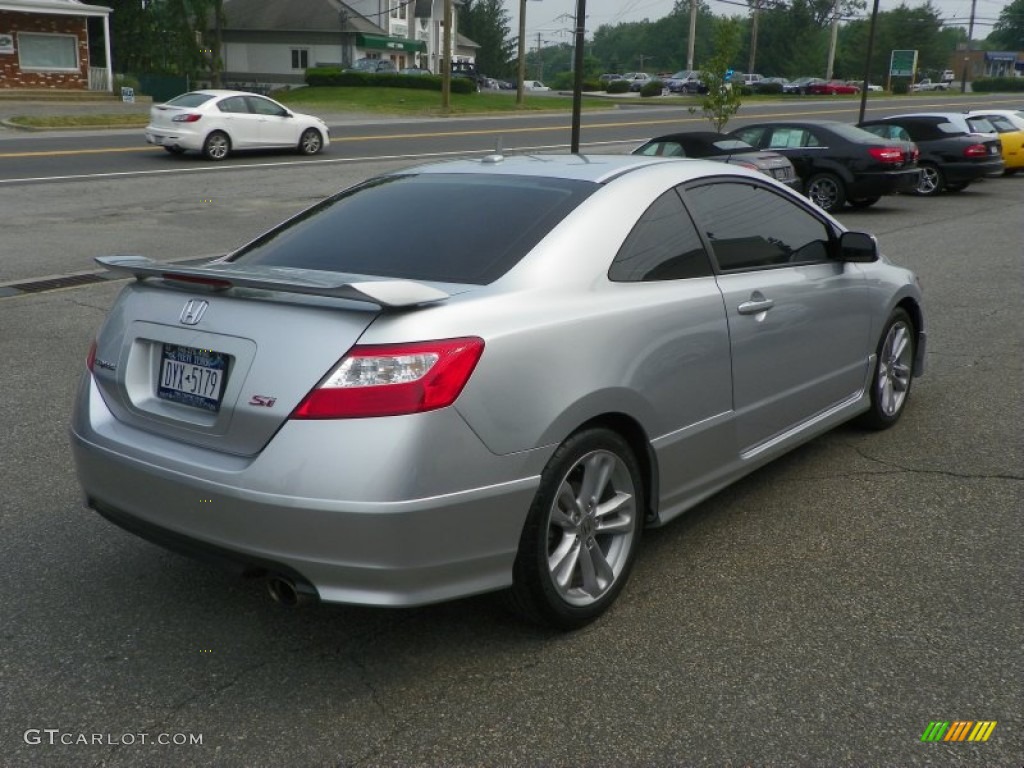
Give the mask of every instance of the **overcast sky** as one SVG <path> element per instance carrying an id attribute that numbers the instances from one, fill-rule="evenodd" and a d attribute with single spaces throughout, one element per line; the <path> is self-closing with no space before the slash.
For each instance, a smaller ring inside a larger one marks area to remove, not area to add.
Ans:
<path id="1" fill-rule="evenodd" d="M 526 0 L 527 37 L 531 51 L 536 46 L 537 34 L 550 43 L 571 42 L 573 21 L 577 5 L 576 0 Z M 660 19 L 667 15 L 674 5 L 673 0 L 586 0 L 586 26 L 589 38 L 600 25 L 613 25 L 624 22 Z M 981 39 L 988 35 L 1001 10 L 1010 0 L 976 0 L 974 39 Z M 963 22 L 965 30 L 970 14 L 971 0 L 932 0 L 932 4 L 942 15 L 945 20 Z M 745 14 L 744 9 L 733 1 L 708 0 L 712 11 L 718 15 Z M 520 0 L 503 0 L 512 17 L 511 28 L 513 38 L 518 35 Z M 896 8 L 900 0 L 880 0 L 880 10 Z M 905 0 L 909 7 L 921 6 L 925 0 Z M 868 10 L 872 4 L 872 0 L 868 0 Z M 744 0 L 735 0 L 744 4 Z"/>

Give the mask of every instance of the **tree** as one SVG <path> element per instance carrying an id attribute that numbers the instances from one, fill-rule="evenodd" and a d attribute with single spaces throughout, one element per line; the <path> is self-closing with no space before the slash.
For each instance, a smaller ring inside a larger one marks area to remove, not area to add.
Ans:
<path id="1" fill-rule="evenodd" d="M 741 105 L 740 88 L 731 86 L 727 79 L 727 74 L 731 68 L 731 64 L 739 49 L 742 25 L 735 19 L 720 19 L 714 33 L 715 51 L 701 71 L 701 78 L 708 91 L 701 101 L 701 110 L 705 118 L 711 122 L 717 132 L 721 132 L 730 119 L 739 109 Z M 696 112 L 696 108 L 691 108 L 691 112 Z"/>
<path id="2" fill-rule="evenodd" d="M 888 76 L 892 50 L 918 50 L 918 70 L 941 70 L 946 68 L 962 34 L 960 30 L 944 26 L 940 11 L 927 2 L 916 7 L 900 6 L 890 11 L 879 13 L 876 23 L 875 43 L 870 68 L 873 81 L 884 81 Z M 869 27 L 869 20 L 858 20 L 845 26 L 840 33 L 836 69 L 848 76 L 859 78 L 863 75 Z"/>
<path id="3" fill-rule="evenodd" d="M 999 49 L 1017 51 L 1024 50 L 1024 0 L 1015 0 L 1003 8 L 995 25 L 992 32 L 988 37 L 988 41 L 994 43 Z"/>
<path id="4" fill-rule="evenodd" d="M 493 76 L 505 76 L 511 73 L 512 68 L 511 61 L 515 54 L 514 45 L 510 38 L 511 30 L 510 26 L 511 17 L 501 0 L 468 0 L 459 13 L 459 31 L 480 45 L 476 62 L 479 70 Z"/>
<path id="5" fill-rule="evenodd" d="M 113 64 L 119 72 L 168 74 L 196 76 L 207 68 L 209 55 L 201 49 L 199 40 L 206 31 L 216 9 L 221 6 L 223 0 L 112 0 L 107 4 L 113 8 L 111 38 Z"/>

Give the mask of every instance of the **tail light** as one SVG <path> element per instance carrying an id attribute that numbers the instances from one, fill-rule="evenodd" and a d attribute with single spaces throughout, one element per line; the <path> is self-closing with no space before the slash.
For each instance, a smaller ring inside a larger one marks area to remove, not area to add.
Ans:
<path id="1" fill-rule="evenodd" d="M 989 155 L 988 150 L 984 144 L 974 144 L 964 148 L 964 156 L 969 158 L 972 157 L 983 157 Z"/>
<path id="2" fill-rule="evenodd" d="M 354 346 L 340 362 L 302 401 L 292 414 L 294 419 L 325 419 L 379 417 L 425 412 L 449 406 L 457 399 L 473 371 L 483 351 L 484 343 L 482 339 L 471 337 L 396 345 Z"/>
<path id="3" fill-rule="evenodd" d="M 185 123 L 191 123 L 199 121 L 203 115 L 196 113 L 178 114 L 172 118 L 172 122 Z"/>
<path id="4" fill-rule="evenodd" d="M 897 147 L 869 147 L 868 152 L 874 159 L 882 163 L 889 164 L 899 164 L 903 162 L 903 154 L 901 149 Z"/>
<path id="5" fill-rule="evenodd" d="M 94 339 L 91 343 L 87 355 L 86 363 L 87 369 L 91 372 L 93 372 L 97 350 L 97 341 Z"/>

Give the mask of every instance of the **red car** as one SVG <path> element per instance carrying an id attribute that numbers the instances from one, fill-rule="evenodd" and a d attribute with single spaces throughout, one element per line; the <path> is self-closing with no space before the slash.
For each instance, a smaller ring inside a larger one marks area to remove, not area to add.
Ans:
<path id="1" fill-rule="evenodd" d="M 853 94 L 860 93 L 860 88 L 856 85 L 840 81 L 829 81 L 829 82 L 810 83 L 806 88 L 807 94 L 822 95 Z"/>

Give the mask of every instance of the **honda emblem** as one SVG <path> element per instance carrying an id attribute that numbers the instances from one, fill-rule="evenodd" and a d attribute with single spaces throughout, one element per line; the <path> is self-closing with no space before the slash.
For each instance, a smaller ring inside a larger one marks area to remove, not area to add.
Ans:
<path id="1" fill-rule="evenodd" d="M 185 304 L 180 317 L 180 322 L 183 324 L 193 326 L 198 324 L 202 318 L 208 306 L 208 302 L 204 300 L 191 299 Z"/>

